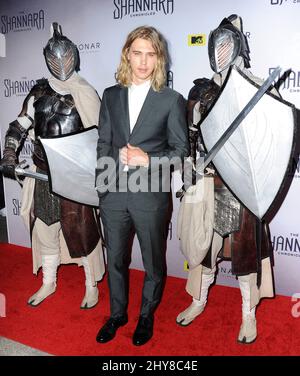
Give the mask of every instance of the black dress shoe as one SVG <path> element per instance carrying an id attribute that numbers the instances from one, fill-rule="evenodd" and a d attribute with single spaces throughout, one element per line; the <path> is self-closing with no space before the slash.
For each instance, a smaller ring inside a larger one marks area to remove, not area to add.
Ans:
<path id="1" fill-rule="evenodd" d="M 104 343 L 108 342 L 114 338 L 116 334 L 117 329 L 120 327 L 125 325 L 128 321 L 128 317 L 126 316 L 120 316 L 122 317 L 114 318 L 109 318 L 109 319 L 103 326 L 99 331 L 96 338 L 96 341 L 100 343 Z"/>
<path id="2" fill-rule="evenodd" d="M 153 334 L 153 317 L 146 317 L 140 316 L 138 323 L 133 336 L 132 341 L 134 345 L 139 346 L 143 345 L 148 342 L 151 338 Z"/>

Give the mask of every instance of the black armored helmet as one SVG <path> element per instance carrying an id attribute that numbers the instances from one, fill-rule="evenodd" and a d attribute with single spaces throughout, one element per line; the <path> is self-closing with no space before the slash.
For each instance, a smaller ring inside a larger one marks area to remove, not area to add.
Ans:
<path id="1" fill-rule="evenodd" d="M 73 73 L 76 69 L 78 65 L 78 51 L 76 45 L 71 41 L 67 37 L 63 36 L 61 27 L 57 22 L 52 23 L 53 34 L 44 49 L 44 54 L 47 66 L 51 74 L 57 79 L 62 81 L 66 81 Z"/>
<path id="2" fill-rule="evenodd" d="M 209 34 L 208 51 L 211 68 L 217 73 L 220 73 L 234 63 L 237 57 L 239 56 L 243 57 L 245 69 L 250 67 L 249 46 L 246 37 L 243 32 L 241 17 L 234 14 L 226 18 L 224 18 L 218 27 Z"/>

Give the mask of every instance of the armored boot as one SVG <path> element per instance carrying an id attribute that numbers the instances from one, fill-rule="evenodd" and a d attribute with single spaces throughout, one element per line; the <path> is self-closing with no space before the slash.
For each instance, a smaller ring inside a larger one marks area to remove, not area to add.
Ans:
<path id="1" fill-rule="evenodd" d="M 203 312 L 207 302 L 208 292 L 210 286 L 214 281 L 216 268 L 210 269 L 203 267 L 201 282 L 201 290 L 200 299 L 193 298 L 191 305 L 177 316 L 176 320 L 177 324 L 182 326 L 186 326 L 190 324 L 193 320 Z"/>
<path id="2" fill-rule="evenodd" d="M 57 272 L 57 268 L 60 263 L 60 258 L 59 254 L 55 255 L 42 255 L 42 260 L 43 282 L 42 287 L 32 296 L 28 299 L 28 304 L 34 307 L 39 305 L 42 301 L 55 292 L 56 288 Z"/>
<path id="3" fill-rule="evenodd" d="M 252 343 L 256 340 L 257 334 L 256 320 L 255 315 L 255 311 L 256 307 L 250 308 L 250 286 L 249 279 L 248 275 L 244 276 L 239 276 L 238 279 L 241 293 L 242 297 L 242 325 L 241 325 L 238 337 L 238 342 L 244 344 L 248 344 Z"/>
<path id="4" fill-rule="evenodd" d="M 97 286 L 92 280 L 91 275 L 91 273 L 87 257 L 82 257 L 82 262 L 84 269 L 86 279 L 85 282 L 86 290 L 85 295 L 81 303 L 80 309 L 88 309 L 92 308 L 98 303 L 98 299 L 99 293 Z"/>

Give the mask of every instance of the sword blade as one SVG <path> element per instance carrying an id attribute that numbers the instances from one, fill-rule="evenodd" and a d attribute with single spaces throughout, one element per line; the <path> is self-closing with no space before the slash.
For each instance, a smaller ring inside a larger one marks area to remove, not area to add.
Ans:
<path id="1" fill-rule="evenodd" d="M 205 169 L 216 155 L 233 133 L 245 118 L 258 102 L 268 89 L 272 83 L 280 73 L 281 69 L 280 67 L 277 67 L 269 76 L 263 83 L 259 89 L 246 105 L 240 113 L 231 124 L 215 144 L 211 149 L 206 155 L 204 159 L 204 163 L 202 168 Z"/>
<path id="2" fill-rule="evenodd" d="M 15 169 L 15 173 L 20 176 L 28 177 L 44 181 L 48 181 L 48 177 L 46 174 L 36 173 L 38 172 L 27 171 L 20 167 L 16 167 Z"/>

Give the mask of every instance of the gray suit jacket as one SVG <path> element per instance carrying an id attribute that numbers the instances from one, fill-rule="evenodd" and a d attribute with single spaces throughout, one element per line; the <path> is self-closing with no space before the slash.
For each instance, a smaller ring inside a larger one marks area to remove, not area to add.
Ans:
<path id="1" fill-rule="evenodd" d="M 115 209 L 125 209 L 128 204 L 141 210 L 156 210 L 165 208 L 169 201 L 169 194 L 166 189 L 170 190 L 170 178 L 168 161 L 175 157 L 183 161 L 184 157 L 189 156 L 188 129 L 186 119 L 186 103 L 182 95 L 167 87 L 158 92 L 150 88 L 136 123 L 130 134 L 128 99 L 128 88 L 118 85 L 106 89 L 103 94 L 99 123 L 99 136 L 97 150 L 96 187 L 98 191 L 101 205 Z M 119 150 L 128 144 L 139 147 L 149 155 L 150 159 L 149 167 L 130 168 L 128 172 L 124 172 L 119 159 Z M 136 181 L 140 187 L 140 191 L 134 192 L 130 191 L 124 192 L 125 185 L 131 181 Z M 103 162 L 103 157 L 111 157 L 115 163 L 116 169 L 109 170 Z M 158 158 L 165 157 L 163 162 Z"/>

